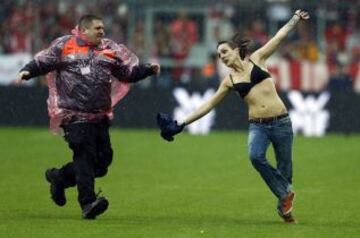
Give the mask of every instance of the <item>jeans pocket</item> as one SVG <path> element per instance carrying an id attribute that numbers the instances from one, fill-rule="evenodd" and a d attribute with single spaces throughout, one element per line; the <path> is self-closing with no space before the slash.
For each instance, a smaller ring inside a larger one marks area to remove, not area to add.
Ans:
<path id="1" fill-rule="evenodd" d="M 281 119 L 279 119 L 277 124 L 283 126 L 292 126 L 292 123 L 290 117 L 286 117 Z"/>
<path id="2" fill-rule="evenodd" d="M 277 120 L 276 127 L 278 132 L 282 132 L 285 135 L 293 135 L 292 123 L 290 118 L 288 117 L 282 119 L 278 121 Z"/>

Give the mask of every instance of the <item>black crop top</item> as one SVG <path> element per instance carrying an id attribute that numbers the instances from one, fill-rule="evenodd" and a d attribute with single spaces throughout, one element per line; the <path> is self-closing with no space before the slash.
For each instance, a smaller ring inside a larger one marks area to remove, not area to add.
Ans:
<path id="1" fill-rule="evenodd" d="M 263 70 L 252 61 L 250 59 L 250 62 L 254 65 L 251 71 L 250 78 L 250 82 L 244 82 L 234 83 L 233 79 L 231 74 L 230 73 L 230 78 L 233 84 L 234 90 L 236 90 L 243 99 L 250 91 L 255 85 L 263 81 L 264 79 L 269 78 L 271 77 L 269 73 Z"/>

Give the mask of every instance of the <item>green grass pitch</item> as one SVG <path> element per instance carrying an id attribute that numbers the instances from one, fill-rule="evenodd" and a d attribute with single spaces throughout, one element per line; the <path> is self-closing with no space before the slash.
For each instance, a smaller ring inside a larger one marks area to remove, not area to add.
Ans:
<path id="1" fill-rule="evenodd" d="M 213 132 L 208 136 L 191 136 L 187 133 L 177 136 L 175 141 L 171 143 L 163 141 L 156 130 L 127 130 L 111 129 L 112 143 L 114 150 L 114 160 L 106 177 L 97 180 L 96 188 L 100 187 L 110 202 L 109 210 L 95 221 L 82 220 L 80 209 L 77 203 L 77 191 L 73 188 L 67 190 L 67 203 L 65 207 L 56 207 L 49 198 L 49 187 L 44 178 L 45 168 L 58 167 L 70 160 L 71 154 L 65 142 L 61 137 L 50 135 L 46 128 L 3 128 L 0 132 L 0 237 L 8 238 L 17 237 L 35 238 L 50 237 L 105 237 L 183 238 L 198 237 L 232 238 L 301 237 L 360 237 L 360 135 L 351 136 L 331 135 L 321 138 L 305 138 L 297 135 L 294 144 L 294 188 L 297 193 L 294 213 L 298 221 L 295 225 L 283 224 L 276 213 L 276 200 L 249 162 L 247 154 L 247 134 L 243 132 Z M 269 148 L 268 157 L 273 164 L 274 160 L 273 151 Z"/>

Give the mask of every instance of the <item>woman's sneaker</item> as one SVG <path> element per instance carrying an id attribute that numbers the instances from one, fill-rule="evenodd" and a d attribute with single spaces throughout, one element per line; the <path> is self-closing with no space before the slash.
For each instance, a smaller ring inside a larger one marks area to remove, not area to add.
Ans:
<path id="1" fill-rule="evenodd" d="M 293 203 L 295 199 L 295 193 L 291 191 L 292 192 L 289 192 L 285 198 L 279 201 L 278 210 L 278 214 L 283 218 L 284 222 L 289 223 L 296 223 L 296 221 L 293 215 L 292 214 L 293 207 Z"/>
<path id="2" fill-rule="evenodd" d="M 285 215 L 283 214 L 278 210 L 278 213 L 281 218 L 282 218 L 285 223 L 297 223 L 294 216 L 293 217 L 292 212 L 289 213 Z"/>
<path id="3" fill-rule="evenodd" d="M 286 197 L 279 202 L 279 205 L 278 210 L 284 215 L 290 214 L 293 209 L 293 203 L 295 199 L 295 193 L 291 191 L 291 192 L 288 193 Z"/>

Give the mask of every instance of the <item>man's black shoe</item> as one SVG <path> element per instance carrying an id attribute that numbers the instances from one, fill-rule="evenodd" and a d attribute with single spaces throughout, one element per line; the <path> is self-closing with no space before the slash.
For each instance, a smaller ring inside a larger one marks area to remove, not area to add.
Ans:
<path id="1" fill-rule="evenodd" d="M 84 219 L 95 219 L 96 217 L 97 216 L 103 213 L 107 210 L 109 204 L 108 200 L 104 197 L 98 197 L 95 201 L 84 206 L 83 209 L 82 215 Z"/>
<path id="2" fill-rule="evenodd" d="M 50 184 L 50 191 L 52 200 L 59 206 L 64 206 L 66 203 L 65 190 L 61 183 L 59 182 L 58 175 L 58 169 L 54 168 L 46 170 L 45 175 L 46 179 Z"/>

